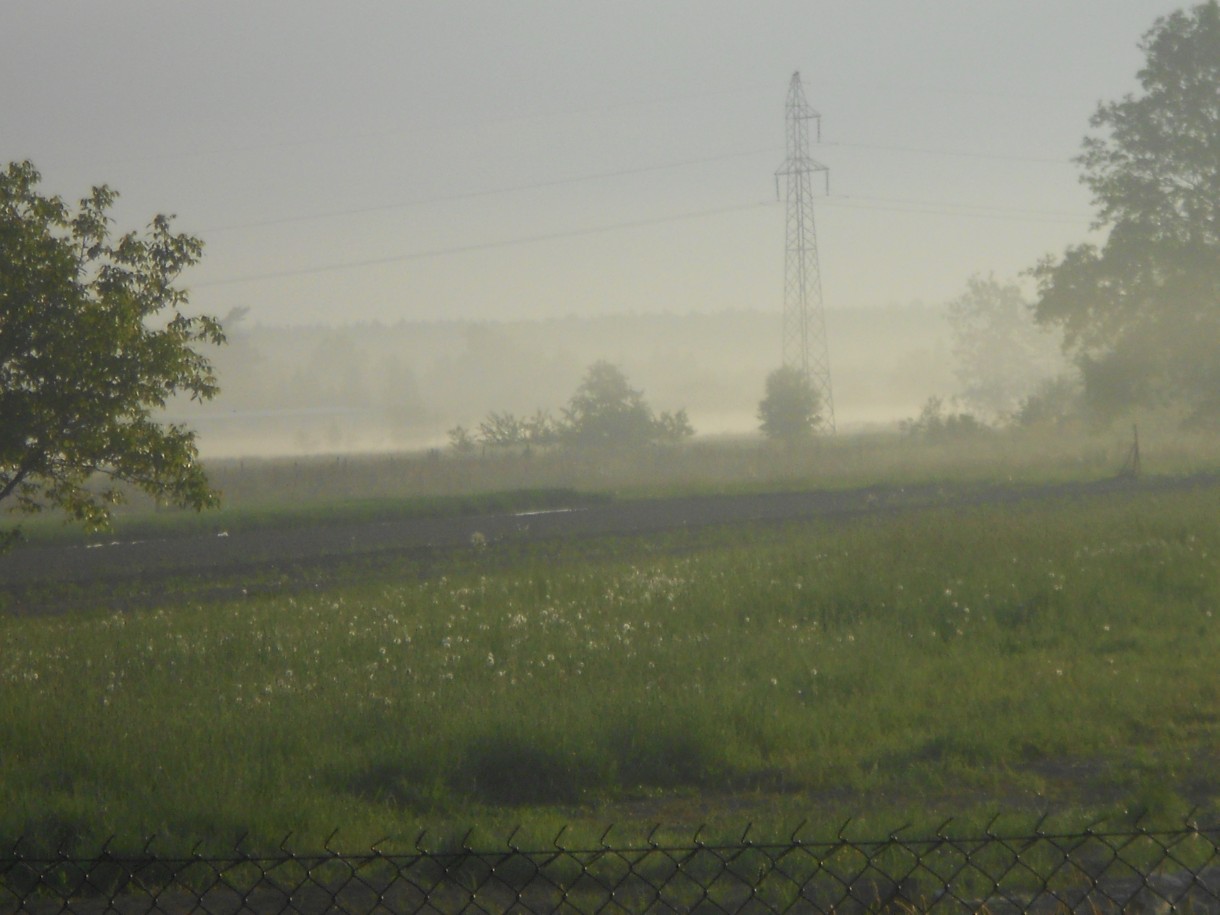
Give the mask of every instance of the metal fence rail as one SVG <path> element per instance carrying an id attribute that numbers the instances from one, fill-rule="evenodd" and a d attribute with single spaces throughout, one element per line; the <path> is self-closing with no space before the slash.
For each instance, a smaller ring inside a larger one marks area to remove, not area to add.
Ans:
<path id="1" fill-rule="evenodd" d="M 297 853 L 283 847 L 270 855 L 236 850 L 226 854 L 157 855 L 150 841 L 138 853 L 103 850 L 90 856 L 27 852 L 21 841 L 0 854 L 0 912 L 249 913 L 609 913 L 1098 912 L 1167 912 L 1220 913 L 1220 829 L 1188 825 L 1175 829 L 1090 830 L 1059 834 L 1036 828 L 1025 834 L 948 835 L 943 829 L 920 839 L 895 834 L 872 841 L 846 838 L 807 842 L 795 834 L 784 842 L 753 842 L 747 830 L 736 843 L 705 843 L 696 834 L 689 842 L 612 845 L 605 834 L 593 848 L 564 847 L 561 834 L 550 848 L 520 849 L 510 836 L 501 848 L 427 850 L 420 841 L 411 852 Z"/>

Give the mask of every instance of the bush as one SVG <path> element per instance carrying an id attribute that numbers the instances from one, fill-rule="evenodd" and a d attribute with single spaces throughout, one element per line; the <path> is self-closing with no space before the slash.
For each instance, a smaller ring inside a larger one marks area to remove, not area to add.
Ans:
<path id="1" fill-rule="evenodd" d="M 910 436 L 924 438 L 931 441 L 939 441 L 974 437 L 991 431 L 989 426 L 973 415 L 965 412 L 947 413 L 941 397 L 933 396 L 925 404 L 918 418 L 905 421 L 901 424 L 902 431 Z"/>
<path id="2" fill-rule="evenodd" d="M 810 438 L 821 421 L 821 398 L 808 377 L 795 367 L 783 367 L 772 372 L 766 379 L 765 397 L 759 404 L 758 415 L 762 432 L 770 439 L 791 443 Z"/>

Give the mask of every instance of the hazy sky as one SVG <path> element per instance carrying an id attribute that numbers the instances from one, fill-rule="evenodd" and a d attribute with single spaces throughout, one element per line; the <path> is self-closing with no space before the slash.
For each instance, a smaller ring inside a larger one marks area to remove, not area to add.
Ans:
<path id="1" fill-rule="evenodd" d="M 686 0 L 365 2 L 101 0 L 2 0 L 0 9 L 0 160 L 31 158 L 44 174 L 45 188 L 74 200 L 102 181 L 120 191 L 119 224 L 130 229 L 165 211 L 206 241 L 205 261 L 187 276 L 196 308 L 221 315 L 241 304 L 268 324 L 621 313 L 781 307 L 784 215 L 772 176 L 784 157 L 783 107 L 789 76 L 798 69 L 824 129 L 815 155 L 831 168 L 830 191 L 815 211 L 827 307 L 947 301 L 978 271 L 1008 278 L 1087 233 L 1091 206 L 1072 162 L 1097 102 L 1132 92 L 1142 57 L 1136 43 L 1158 17 L 1184 4 L 1157 0 Z"/>

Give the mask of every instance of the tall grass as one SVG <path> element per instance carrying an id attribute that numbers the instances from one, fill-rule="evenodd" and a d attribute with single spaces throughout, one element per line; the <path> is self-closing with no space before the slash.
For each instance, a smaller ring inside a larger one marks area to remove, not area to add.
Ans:
<path id="1" fill-rule="evenodd" d="M 143 536 L 265 527 L 288 523 L 319 523 L 551 506 L 556 498 L 653 497 L 705 492 L 843 488 L 935 482 L 1037 482 L 1096 479 L 1117 474 L 1131 445 L 1131 429 L 991 430 L 971 436 L 933 440 L 891 432 L 863 433 L 822 438 L 800 448 L 777 447 L 757 439 L 708 438 L 676 445 L 624 451 L 574 451 L 565 449 L 499 450 L 468 456 L 437 452 L 298 458 L 217 460 L 208 463 L 208 474 L 222 494 L 222 509 L 200 515 L 162 510 L 136 491 L 115 515 L 122 535 Z M 1150 474 L 1181 475 L 1220 470 L 1214 433 L 1184 433 L 1177 427 L 1141 425 L 1144 469 Z M 54 517 L 24 519 L 25 531 L 34 539 L 80 538 Z"/>
<path id="2" fill-rule="evenodd" d="M 1097 478 L 1117 472 L 1132 438 L 1129 429 L 1093 434 L 1063 431 L 1053 435 L 1011 430 L 935 442 L 894 433 L 859 434 L 820 438 L 802 447 L 780 447 L 756 439 L 698 439 L 682 444 L 623 450 L 536 449 L 527 451 L 489 449 L 486 453 L 467 456 L 434 453 L 277 460 L 218 461 L 208 468 L 231 508 L 300 503 L 330 503 L 353 499 L 443 496 L 496 491 L 558 487 L 582 491 L 654 496 L 696 491 L 788 487 L 844 488 L 887 483 L 901 484 L 952 479 L 989 481 Z M 1162 436 L 1145 429 L 1146 462 L 1150 472 L 1179 473 L 1215 465 L 1215 437 Z"/>
<path id="3" fill-rule="evenodd" d="M 418 824 L 597 819 L 637 804 L 645 817 L 718 798 L 736 812 L 742 799 L 786 796 L 788 809 L 838 798 L 843 806 L 913 810 L 984 804 L 1107 810 L 1216 800 L 1206 774 L 1215 760 L 1220 636 L 1220 489 L 1092 499 L 1053 505 L 983 507 L 854 521 L 619 541 L 616 555 L 593 562 L 556 551 L 425 581 L 380 580 L 327 592 L 120 614 L 50 619 L 0 619 L 0 842 L 25 834 L 50 844 L 156 833 L 166 842 L 227 841 L 248 830 L 256 842 L 275 843 L 292 829 L 319 836 L 337 825 L 355 840 L 413 836 Z"/>

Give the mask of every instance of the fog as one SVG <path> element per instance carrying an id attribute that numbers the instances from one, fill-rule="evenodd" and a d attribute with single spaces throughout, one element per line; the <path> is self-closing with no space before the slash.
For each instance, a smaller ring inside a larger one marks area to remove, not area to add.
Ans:
<path id="1" fill-rule="evenodd" d="M 275 327 L 234 322 L 229 345 L 214 354 L 223 386 L 221 396 L 205 406 L 176 404 L 170 415 L 196 428 L 204 456 L 372 451 L 444 446 L 448 429 L 460 424 L 472 429 L 493 410 L 523 416 L 545 409 L 557 418 L 591 363 L 602 358 L 617 364 L 657 411 L 686 408 L 698 435 L 757 434 L 756 412 L 766 374 L 779 364 L 779 318 L 774 313 L 739 311 L 708 315 L 652 315 L 503 322 L 446 322 L 350 325 L 339 327 Z M 955 387 L 947 328 L 942 309 L 913 305 L 876 309 L 829 312 L 837 422 L 844 431 L 889 425 L 915 414 L 929 395 L 951 396 Z"/>
<path id="2" fill-rule="evenodd" d="M 700 434 L 749 432 L 765 374 L 778 364 L 785 214 L 773 178 L 784 157 L 784 97 L 796 69 L 823 124 L 815 155 L 830 168 L 829 193 L 817 201 L 816 216 L 838 425 L 847 430 L 911 416 L 928 396 L 955 393 L 941 309 L 974 273 L 1016 277 L 1043 256 L 1089 237 L 1091 205 L 1072 162 L 1095 106 L 1135 88 L 1140 37 L 1173 0 L 959 0 L 737 4 L 723 0 L 570 4 L 476 0 L 444 4 L 290 2 L 167 4 L 151 0 L 6 4 L 0 29 L 0 158 L 34 160 L 48 190 L 74 200 L 102 181 L 119 190 L 117 229 L 137 229 L 161 211 L 206 242 L 203 262 L 182 278 L 197 312 L 222 316 L 249 309 L 216 359 L 224 394 L 205 408 L 170 410 L 199 429 L 205 455 L 431 447 L 456 423 L 474 424 L 490 410 L 558 412 L 592 360 L 618 363 L 656 409 L 686 408 Z"/>
<path id="3" fill-rule="evenodd" d="M 367 1 L 348 8 L 312 0 L 170 5 L 153 0 L 6 3 L 0 35 L 0 157 L 33 159 L 50 188 L 72 199 L 104 181 L 121 191 L 118 225 L 136 228 L 161 211 L 207 242 L 204 262 L 187 277 L 197 308 L 216 315 L 246 305 L 264 325 L 341 324 L 356 321 L 504 320 L 779 308 L 782 292 L 783 209 L 775 200 L 773 173 L 784 158 L 783 108 L 788 77 L 798 69 L 824 122 L 817 157 L 831 168 L 830 192 L 817 215 L 827 305 L 837 309 L 947 300 L 976 271 L 1013 275 L 1087 232 L 1091 208 L 1071 163 L 1096 103 L 1131 91 L 1141 59 L 1136 43 L 1155 17 L 1179 6 L 1170 0 L 959 0 L 791 3 L 679 2 L 406 4 Z"/>

